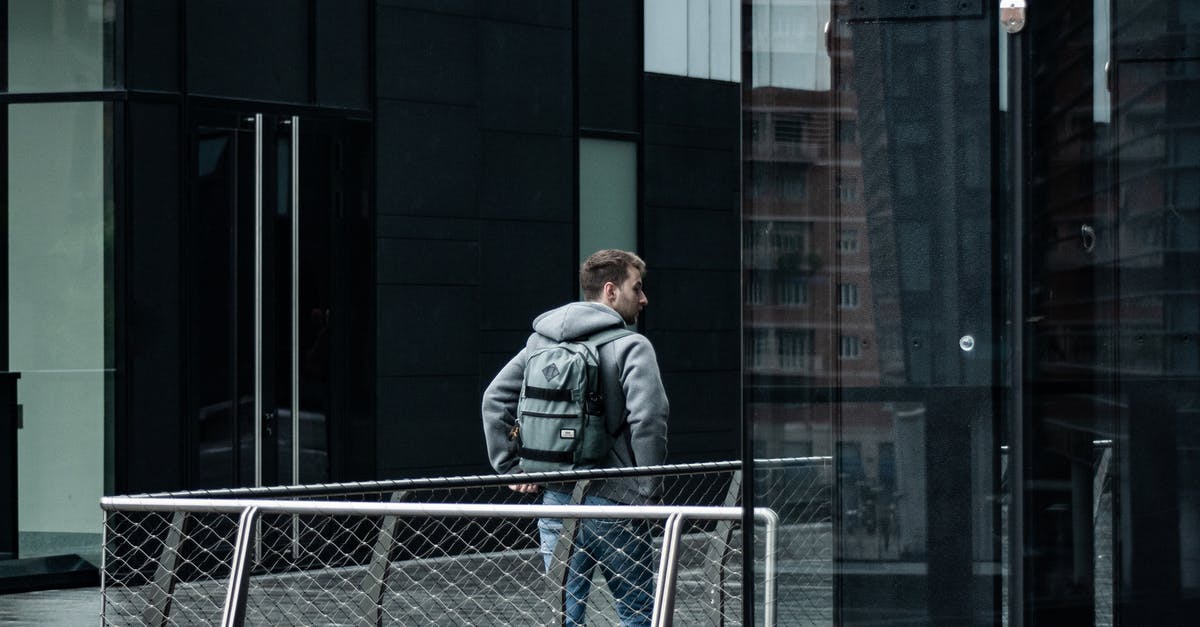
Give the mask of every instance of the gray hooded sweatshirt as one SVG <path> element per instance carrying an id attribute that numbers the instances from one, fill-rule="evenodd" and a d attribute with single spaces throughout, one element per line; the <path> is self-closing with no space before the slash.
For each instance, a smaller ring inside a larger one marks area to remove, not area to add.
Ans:
<path id="1" fill-rule="evenodd" d="M 606 406 L 606 421 L 609 432 L 619 434 L 605 466 L 615 468 L 664 464 L 667 450 L 667 423 L 669 408 L 654 350 L 649 340 L 642 335 L 634 333 L 602 345 L 599 350 L 600 374 Z M 532 352 L 564 340 L 580 340 L 606 329 L 627 327 L 620 315 L 608 306 L 594 302 L 575 302 L 549 311 L 536 318 L 526 345 L 498 374 L 484 393 L 482 407 L 483 427 L 491 465 L 499 473 L 520 473 L 515 441 L 508 439 L 508 433 L 516 422 L 516 412 L 528 356 Z M 646 504 L 656 502 L 660 495 L 661 481 L 651 478 L 630 478 L 594 482 L 588 493 L 626 504 Z"/>

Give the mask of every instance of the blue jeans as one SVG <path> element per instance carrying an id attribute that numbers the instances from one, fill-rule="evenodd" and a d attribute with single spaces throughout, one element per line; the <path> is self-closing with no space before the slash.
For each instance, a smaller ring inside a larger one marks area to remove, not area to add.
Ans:
<path id="1" fill-rule="evenodd" d="M 565 588 L 565 624 L 572 627 L 584 624 L 587 598 L 590 591 L 593 570 L 598 564 L 613 595 L 618 616 L 623 626 L 648 626 L 651 620 L 654 587 L 653 548 L 649 522 L 626 519 L 582 519 L 578 527 L 569 563 Z M 539 519 L 540 549 L 548 572 L 562 528 L 562 521 L 558 519 Z M 546 505 L 564 505 L 570 502 L 570 493 L 546 490 L 543 499 Z M 619 505 L 612 501 L 598 496 L 585 496 L 585 505 Z"/>

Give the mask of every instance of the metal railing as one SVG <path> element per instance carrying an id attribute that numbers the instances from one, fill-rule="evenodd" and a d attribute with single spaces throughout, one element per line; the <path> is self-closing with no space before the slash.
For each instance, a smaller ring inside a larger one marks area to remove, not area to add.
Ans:
<path id="1" fill-rule="evenodd" d="M 663 506 L 542 506 L 536 497 L 507 490 L 511 477 L 461 477 L 315 486 L 210 491 L 106 498 L 101 502 L 106 512 L 102 618 L 105 624 L 207 624 L 244 619 L 255 624 L 303 623 L 408 624 L 561 624 L 578 518 L 600 526 L 613 523 L 643 525 L 653 544 L 659 576 L 650 595 L 659 621 L 675 617 L 685 624 L 739 624 L 743 621 L 741 523 L 739 462 L 531 474 L 521 479 L 552 484 L 574 480 L 576 502 L 594 481 L 637 476 L 659 477 L 664 487 Z M 756 587 L 760 618 L 785 624 L 816 624 L 832 619 L 828 600 L 831 545 L 828 515 L 828 457 L 756 461 L 756 480 L 773 499 L 756 504 L 764 534 L 755 533 Z M 608 589 L 597 584 L 586 597 L 588 619 L 595 624 L 616 624 L 613 589 L 622 595 L 622 573 L 601 570 Z M 549 515 L 562 519 L 564 534 L 546 568 L 539 550 L 537 518 Z"/>

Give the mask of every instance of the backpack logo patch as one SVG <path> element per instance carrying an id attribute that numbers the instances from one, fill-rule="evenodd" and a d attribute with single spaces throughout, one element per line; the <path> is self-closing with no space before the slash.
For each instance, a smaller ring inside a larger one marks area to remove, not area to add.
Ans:
<path id="1" fill-rule="evenodd" d="M 552 380 L 560 374 L 560 372 L 556 365 L 552 363 L 546 367 L 541 371 L 545 379 L 548 381 Z"/>
<path id="2" fill-rule="evenodd" d="M 576 429 L 560 429 L 560 438 L 565 439 L 574 439 L 576 436 Z"/>

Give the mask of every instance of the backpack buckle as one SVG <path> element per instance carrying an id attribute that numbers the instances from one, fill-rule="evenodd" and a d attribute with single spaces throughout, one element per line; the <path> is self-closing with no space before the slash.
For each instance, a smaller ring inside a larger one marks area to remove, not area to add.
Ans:
<path id="1" fill-rule="evenodd" d="M 588 391 L 585 395 L 585 412 L 590 415 L 596 416 L 600 416 L 604 415 L 604 400 L 603 395 L 597 392 Z"/>

